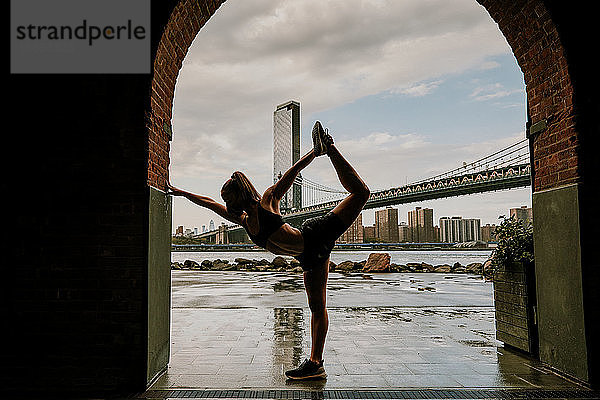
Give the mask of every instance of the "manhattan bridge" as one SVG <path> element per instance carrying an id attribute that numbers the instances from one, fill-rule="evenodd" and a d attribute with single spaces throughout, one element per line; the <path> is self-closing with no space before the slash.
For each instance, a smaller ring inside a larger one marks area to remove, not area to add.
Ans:
<path id="1" fill-rule="evenodd" d="M 528 139 L 524 139 L 477 160 L 467 163 L 443 173 L 400 186 L 378 190 L 373 188 L 364 209 L 370 209 L 442 198 L 531 186 L 531 171 Z M 299 226 L 306 219 L 325 214 L 333 209 L 348 194 L 342 189 L 330 187 L 306 178 L 299 178 L 294 186 L 301 187 L 301 207 L 282 210 L 284 220 L 294 226 Z M 231 225 L 203 234 L 197 237 L 207 239 L 211 243 L 229 243 L 225 236 L 237 237 L 243 232 L 243 228 L 236 225 Z M 228 231 L 226 236 L 223 231 Z"/>

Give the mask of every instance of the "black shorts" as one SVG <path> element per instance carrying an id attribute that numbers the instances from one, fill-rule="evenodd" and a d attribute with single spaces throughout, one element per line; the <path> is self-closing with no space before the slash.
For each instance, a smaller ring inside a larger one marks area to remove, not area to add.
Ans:
<path id="1" fill-rule="evenodd" d="M 337 239 L 344 233 L 347 228 L 340 218 L 331 211 L 325 215 L 309 219 L 302 224 L 301 231 L 304 241 L 304 251 L 299 255 L 294 257 L 299 261 L 303 270 L 308 271 L 317 266 L 322 265 L 324 261 L 328 259 Z"/>

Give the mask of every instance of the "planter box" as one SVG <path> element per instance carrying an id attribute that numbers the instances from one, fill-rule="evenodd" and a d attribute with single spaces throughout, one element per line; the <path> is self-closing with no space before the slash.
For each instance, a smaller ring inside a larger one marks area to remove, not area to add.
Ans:
<path id="1" fill-rule="evenodd" d="M 494 275 L 494 295 L 496 330 L 496 338 L 504 344 L 536 356 L 538 352 L 538 341 L 536 315 L 535 275 L 533 263 L 514 263 L 497 269 Z"/>

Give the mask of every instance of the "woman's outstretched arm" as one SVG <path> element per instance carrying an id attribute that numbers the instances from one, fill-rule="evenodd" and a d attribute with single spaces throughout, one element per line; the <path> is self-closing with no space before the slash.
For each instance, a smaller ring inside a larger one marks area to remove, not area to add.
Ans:
<path id="1" fill-rule="evenodd" d="M 280 200 L 290 188 L 294 182 L 300 171 L 310 164 L 311 161 L 315 158 L 313 150 L 311 150 L 286 171 L 284 175 L 271 187 L 272 195 L 275 199 Z"/>
<path id="2" fill-rule="evenodd" d="M 234 215 L 228 212 L 225 206 L 217 202 L 213 199 L 209 197 L 195 194 L 180 189 L 173 186 L 169 183 L 167 183 L 167 187 L 169 190 L 168 194 L 175 196 L 179 196 L 184 197 L 196 204 L 203 207 L 207 208 L 215 212 L 215 213 L 231 222 L 238 224 L 241 224 L 243 217 Z"/>

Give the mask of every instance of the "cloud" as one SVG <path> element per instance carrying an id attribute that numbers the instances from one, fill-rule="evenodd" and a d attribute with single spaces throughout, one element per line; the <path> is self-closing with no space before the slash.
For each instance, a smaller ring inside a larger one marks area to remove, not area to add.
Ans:
<path id="1" fill-rule="evenodd" d="M 475 88 L 469 96 L 476 101 L 485 101 L 489 100 L 502 98 L 510 96 L 516 94 L 523 93 L 523 89 L 515 89 L 511 90 L 505 89 L 503 85 L 499 83 L 495 83 L 482 86 Z"/>
<path id="2" fill-rule="evenodd" d="M 404 94 L 413 97 L 422 97 L 429 94 L 436 89 L 439 85 L 443 83 L 442 79 L 429 82 L 423 82 L 414 84 L 408 87 L 402 88 L 391 89 L 390 92 L 393 93 Z"/>
<path id="3" fill-rule="evenodd" d="M 235 169 L 243 170 L 254 179 L 257 188 L 265 188 L 271 183 L 272 147 L 272 113 L 276 105 L 291 99 L 301 101 L 303 121 L 315 113 L 336 108 L 366 96 L 388 91 L 416 97 L 429 95 L 442 83 L 444 76 L 478 68 L 494 68 L 490 57 L 511 52 L 504 38 L 483 7 L 470 0 L 403 0 L 310 0 L 296 1 L 270 0 L 230 0 L 223 4 L 202 29 L 189 50 L 177 80 L 173 113 L 174 138 L 171 155 L 171 175 L 174 182 L 195 182 L 187 189 L 203 192 L 220 185 Z M 410 166 L 403 160 L 412 160 L 427 170 L 433 168 L 434 159 L 424 157 L 444 157 L 444 150 L 413 133 L 365 132 L 363 137 L 341 145 L 375 171 L 380 158 L 370 159 L 365 149 L 377 149 L 393 156 L 380 170 L 389 168 L 401 177 Z M 501 93 L 483 90 L 472 97 L 479 100 Z M 375 172 L 368 172 L 381 185 L 393 182 L 393 177 L 375 178 Z M 320 159 L 316 164 L 328 170 Z M 336 183 L 332 174 L 327 180 Z"/>

